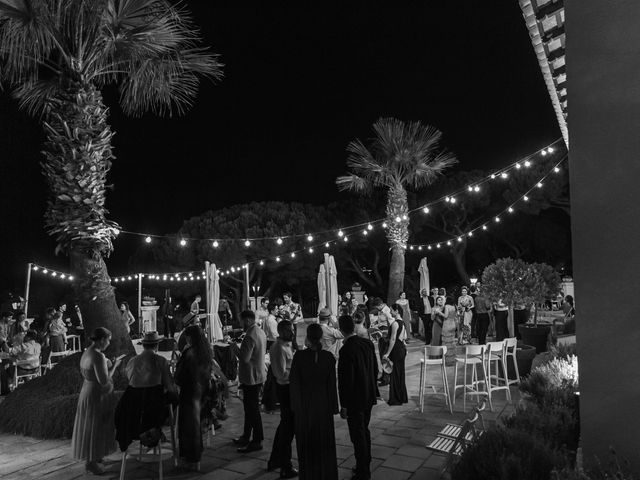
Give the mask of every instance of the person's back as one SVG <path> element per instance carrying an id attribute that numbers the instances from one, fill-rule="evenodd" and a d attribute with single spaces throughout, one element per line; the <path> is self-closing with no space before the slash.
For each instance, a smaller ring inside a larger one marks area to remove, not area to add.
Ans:
<path id="1" fill-rule="evenodd" d="M 126 374 L 129 381 L 129 385 L 135 388 L 140 388 L 156 386 L 163 384 L 165 388 L 170 389 L 173 382 L 170 380 L 169 367 L 168 361 L 163 357 L 157 354 L 151 349 L 146 349 L 131 359 L 127 364 L 126 369 Z"/>
<path id="2" fill-rule="evenodd" d="M 335 356 L 333 357 L 337 357 L 338 353 L 338 340 L 343 338 L 342 334 L 336 329 L 330 326 L 325 323 L 320 323 L 323 333 L 321 341 L 322 349 L 329 352 Z"/>
<path id="3" fill-rule="evenodd" d="M 343 408 L 358 410 L 363 410 L 376 404 L 376 399 L 378 395 L 377 380 L 377 361 L 375 355 L 375 347 L 371 341 L 354 335 L 348 338 L 341 349 L 338 369 L 339 381 L 340 403 Z"/>

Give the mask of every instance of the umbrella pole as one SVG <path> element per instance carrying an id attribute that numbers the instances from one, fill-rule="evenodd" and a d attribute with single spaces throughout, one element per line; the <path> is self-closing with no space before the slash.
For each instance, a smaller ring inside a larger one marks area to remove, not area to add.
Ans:
<path id="1" fill-rule="evenodd" d="M 139 333 L 141 336 L 143 332 L 143 328 L 142 309 L 141 311 L 142 303 L 142 280 L 143 274 L 139 273 L 138 274 L 138 317 Z"/>
<path id="2" fill-rule="evenodd" d="M 249 281 L 249 266 L 247 263 L 244 268 L 245 272 L 245 285 L 246 303 L 247 309 L 251 309 L 251 302 Z"/>
<path id="3" fill-rule="evenodd" d="M 26 279 L 25 292 L 25 298 L 24 309 L 25 317 L 28 316 L 28 312 L 29 296 L 30 291 L 31 273 L 33 265 L 32 263 L 28 263 L 27 275 Z"/>

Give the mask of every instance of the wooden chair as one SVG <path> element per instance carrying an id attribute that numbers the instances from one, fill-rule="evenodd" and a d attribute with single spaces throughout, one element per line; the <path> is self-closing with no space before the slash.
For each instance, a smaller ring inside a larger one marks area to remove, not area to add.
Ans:
<path id="1" fill-rule="evenodd" d="M 58 352 L 50 352 L 49 357 L 46 364 L 45 363 L 44 369 L 45 373 L 53 368 L 60 360 L 60 359 L 64 358 L 74 352 L 68 350 Z"/>

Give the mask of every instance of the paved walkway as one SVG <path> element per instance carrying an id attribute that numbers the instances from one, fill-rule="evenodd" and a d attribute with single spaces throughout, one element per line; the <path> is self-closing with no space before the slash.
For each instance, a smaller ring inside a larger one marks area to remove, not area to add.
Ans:
<path id="1" fill-rule="evenodd" d="M 425 446 L 446 423 L 463 421 L 465 415 L 460 397 L 455 406 L 453 415 L 449 414 L 442 398 L 431 397 L 426 400 L 424 413 L 420 413 L 417 403 L 422 342 L 415 340 L 409 344 L 406 365 L 407 386 L 410 399 L 408 405 L 392 407 L 383 402 L 374 407 L 370 424 L 372 439 L 372 477 L 377 480 L 427 480 L 439 478 L 439 471 L 446 457 L 427 450 Z M 168 449 L 164 466 L 164 477 L 173 480 L 193 478 L 217 480 L 245 479 L 250 480 L 270 480 L 279 478 L 278 472 L 266 472 L 266 461 L 270 453 L 272 440 L 279 420 L 279 414 L 262 414 L 266 438 L 263 451 L 243 455 L 238 453 L 230 440 L 242 432 L 242 403 L 237 397 L 231 397 L 228 402 L 229 417 L 205 449 L 201 464 L 201 473 L 174 468 Z M 69 456 L 70 440 L 43 440 L 0 434 L 0 479 L 15 479 L 63 480 L 71 479 L 96 478 L 85 474 L 83 463 L 72 460 Z M 349 438 L 346 421 L 336 416 L 335 423 L 339 476 L 341 480 L 351 478 L 351 468 L 354 464 L 353 448 Z M 157 478 L 158 462 L 151 459 L 149 463 L 141 463 L 131 457 L 127 463 L 127 479 L 142 479 Z M 494 395 L 494 412 L 487 412 L 484 416 L 487 426 L 514 407 L 506 403 L 504 391 Z M 108 471 L 103 478 L 118 478 L 121 455 L 117 453 L 107 458 Z M 429 373 L 429 380 L 439 384 L 437 371 Z M 451 388 L 453 388 L 453 367 L 448 367 Z M 388 398 L 388 387 L 380 389 L 384 399 Z M 512 387 L 511 392 L 517 402 L 517 388 Z M 137 442 L 130 447 L 129 452 L 137 452 Z"/>

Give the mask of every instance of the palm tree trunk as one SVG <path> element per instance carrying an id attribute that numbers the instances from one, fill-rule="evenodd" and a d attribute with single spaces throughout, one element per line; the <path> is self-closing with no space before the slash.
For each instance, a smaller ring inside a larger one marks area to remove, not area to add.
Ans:
<path id="1" fill-rule="evenodd" d="M 404 288 L 405 262 L 405 248 L 398 246 L 393 246 L 391 252 L 391 257 L 387 301 L 391 303 L 395 302 Z"/>
<path id="2" fill-rule="evenodd" d="M 402 185 L 398 185 L 390 187 L 387 195 L 387 203 L 386 210 L 388 227 L 387 230 L 387 238 L 391 247 L 391 257 L 387 301 L 392 303 L 398 298 L 400 293 L 404 288 L 405 262 L 405 254 L 408 238 L 408 226 L 409 228 L 407 193 Z"/>
<path id="3" fill-rule="evenodd" d="M 107 122 L 108 111 L 98 90 L 90 86 L 76 86 L 69 87 L 67 92 L 49 101 L 46 120 L 44 124 L 47 137 L 44 154 L 43 171 L 50 188 L 50 194 L 45 215 L 45 227 L 48 233 L 56 238 L 57 244 L 56 251 L 69 254 L 77 299 L 82 312 L 85 334 L 89 336 L 96 327 L 105 327 L 112 332 L 112 343 L 107 352 L 108 356 L 135 352 L 117 307 L 114 293 L 104 260 L 113 250 L 112 240 L 118 234 L 118 226 L 106 219 L 106 181 L 113 157 L 111 146 L 112 133 Z"/>

